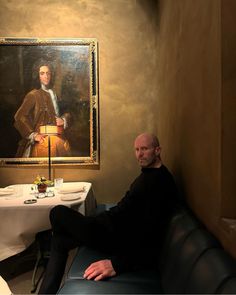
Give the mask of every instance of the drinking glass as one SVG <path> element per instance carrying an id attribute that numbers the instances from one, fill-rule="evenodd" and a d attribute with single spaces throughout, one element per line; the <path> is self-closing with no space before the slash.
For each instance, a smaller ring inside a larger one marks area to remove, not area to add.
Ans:
<path id="1" fill-rule="evenodd" d="M 63 178 L 55 178 L 54 181 L 54 185 L 55 189 L 60 189 L 62 187 L 63 183 Z"/>

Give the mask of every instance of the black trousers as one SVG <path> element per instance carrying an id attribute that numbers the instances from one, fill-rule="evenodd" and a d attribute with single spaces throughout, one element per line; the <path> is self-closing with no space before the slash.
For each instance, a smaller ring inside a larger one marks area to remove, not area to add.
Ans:
<path id="1" fill-rule="evenodd" d="M 111 229 L 108 224 L 109 223 L 99 221 L 96 217 L 85 216 L 78 212 L 62 205 L 58 205 L 51 210 L 50 215 L 50 219 L 53 235 L 52 234 L 51 252 L 50 257 L 42 283 L 38 294 L 56 294 L 60 286 L 64 272 L 69 251 L 74 248 L 82 244 L 97 248 L 98 250 L 109 251 L 114 248 L 115 243 L 113 238 Z"/>

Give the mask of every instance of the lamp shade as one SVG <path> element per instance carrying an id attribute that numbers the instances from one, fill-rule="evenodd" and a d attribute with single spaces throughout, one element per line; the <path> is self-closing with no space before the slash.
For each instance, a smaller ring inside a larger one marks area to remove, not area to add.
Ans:
<path id="1" fill-rule="evenodd" d="M 41 134 L 52 135 L 56 135 L 60 132 L 58 132 L 58 127 L 53 125 L 44 125 L 40 126 L 40 132 Z"/>

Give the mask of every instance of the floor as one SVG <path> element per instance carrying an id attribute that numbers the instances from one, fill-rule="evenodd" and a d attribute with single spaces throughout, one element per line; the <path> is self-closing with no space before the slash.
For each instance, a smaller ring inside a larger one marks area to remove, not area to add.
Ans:
<path id="1" fill-rule="evenodd" d="M 0 262 L 0 274 L 7 283 L 10 289 L 13 294 L 22 294 L 20 295 L 28 294 L 36 294 L 40 286 L 40 282 L 38 285 L 38 288 L 32 293 L 32 277 L 37 255 L 37 248 L 35 244 L 32 244 L 28 249 L 21 253 L 5 260 Z M 76 249 L 70 253 L 65 272 L 66 273 L 71 264 L 73 258 L 76 252 Z M 43 266 L 40 266 L 37 275 L 36 280 L 44 269 Z"/>
<path id="2" fill-rule="evenodd" d="M 12 280 L 7 281 L 9 287 L 13 294 L 31 294 L 32 286 L 31 280 L 33 271 L 32 270 L 27 272 L 26 272 L 16 277 L 11 279 Z M 37 294 L 38 288 L 37 288 L 35 293 Z"/>

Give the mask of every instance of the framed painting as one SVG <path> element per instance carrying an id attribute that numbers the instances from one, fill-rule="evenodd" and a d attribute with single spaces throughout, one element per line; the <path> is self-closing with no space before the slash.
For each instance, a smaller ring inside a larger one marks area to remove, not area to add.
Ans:
<path id="1" fill-rule="evenodd" d="M 87 164 L 95 165 L 99 164 L 99 121 L 98 98 L 98 52 L 96 39 L 28 39 L 0 38 L 0 132 L 1 136 L 0 155 L 0 162 L 2 166 L 15 164 L 20 165 L 39 164 L 46 163 L 50 154 L 52 164 L 59 164 L 80 165 Z"/>

